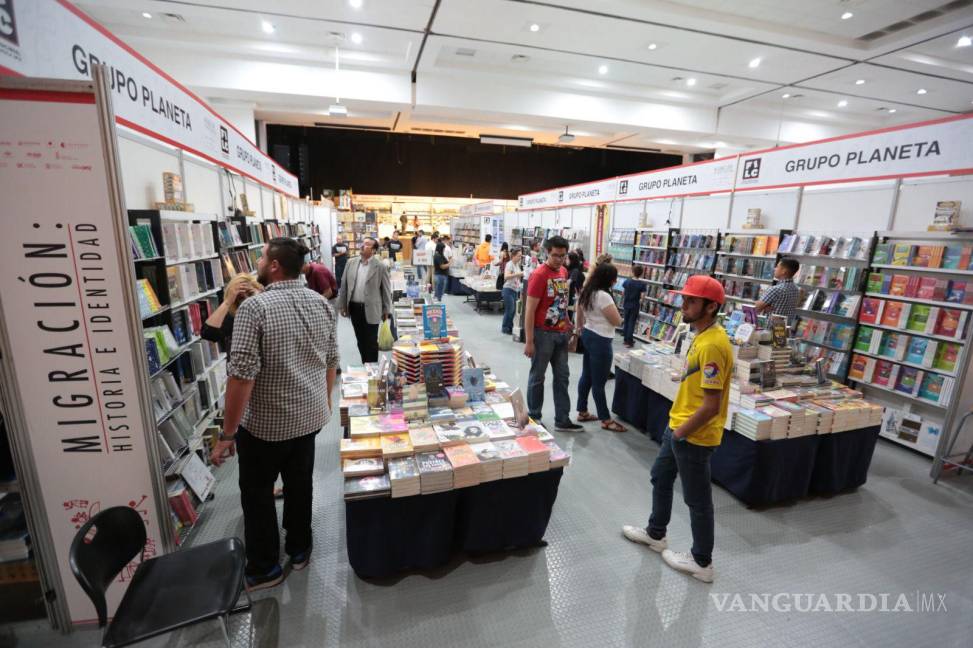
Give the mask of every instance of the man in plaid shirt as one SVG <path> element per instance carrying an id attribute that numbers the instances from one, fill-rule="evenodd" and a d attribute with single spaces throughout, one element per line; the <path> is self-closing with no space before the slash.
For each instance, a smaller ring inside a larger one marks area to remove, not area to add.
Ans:
<path id="1" fill-rule="evenodd" d="M 756 303 L 755 307 L 759 313 L 766 313 L 786 316 L 789 324 L 793 322 L 797 313 L 797 308 L 800 296 L 800 290 L 793 280 L 799 269 L 799 264 L 796 260 L 789 258 L 783 258 L 776 265 L 774 271 L 775 284 L 766 290 Z"/>
<path id="2" fill-rule="evenodd" d="M 336 339 L 336 315 L 331 305 L 320 295 L 305 288 L 300 276 L 308 248 L 289 238 L 274 238 L 266 245 L 258 263 L 258 279 L 267 290 L 243 302 L 237 311 L 233 333 L 233 352 L 229 361 L 223 433 L 211 455 L 216 466 L 238 449 L 240 457 L 239 478 L 247 557 L 246 583 L 250 591 L 279 585 L 285 575 L 279 563 L 279 537 L 273 489 L 278 474 L 284 482 L 284 506 L 285 550 L 295 571 L 308 565 L 312 544 L 311 517 L 315 436 L 331 417 L 331 395 L 339 362 Z"/>

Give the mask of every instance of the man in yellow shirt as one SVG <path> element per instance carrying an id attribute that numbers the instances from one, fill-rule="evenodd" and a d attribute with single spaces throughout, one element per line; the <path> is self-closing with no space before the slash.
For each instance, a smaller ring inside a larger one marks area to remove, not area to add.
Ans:
<path id="1" fill-rule="evenodd" d="M 484 241 L 477 248 L 474 257 L 479 267 L 482 268 L 489 266 L 494 259 L 492 252 L 492 234 L 486 234 Z"/>
<path id="2" fill-rule="evenodd" d="M 716 322 L 716 316 L 725 298 L 723 286 L 713 277 L 693 274 L 687 281 L 683 290 L 682 317 L 695 331 L 678 392 L 669 414 L 669 426 L 664 433 L 659 454 L 652 467 L 653 505 L 647 527 L 623 526 L 623 535 L 630 540 L 644 544 L 658 552 L 669 566 L 705 582 L 712 582 L 714 573 L 711 556 L 714 542 L 714 514 L 712 500 L 710 462 L 711 454 L 720 443 L 727 414 L 730 383 L 733 366 L 732 348 L 726 333 Z M 680 476 L 684 500 L 689 508 L 693 545 L 689 554 L 668 550 L 666 531 L 671 515 L 674 480 Z"/>

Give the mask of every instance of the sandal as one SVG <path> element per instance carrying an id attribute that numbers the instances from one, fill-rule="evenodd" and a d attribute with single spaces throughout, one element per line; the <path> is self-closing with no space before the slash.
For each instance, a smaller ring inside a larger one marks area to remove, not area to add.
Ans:
<path id="1" fill-rule="evenodd" d="M 598 417 L 588 412 L 578 412 L 577 416 L 576 418 L 578 422 L 586 422 L 599 421 Z"/>
<path id="2" fill-rule="evenodd" d="M 627 432 L 627 429 L 621 424 L 613 420 L 602 422 L 601 429 L 609 430 L 618 433 Z"/>

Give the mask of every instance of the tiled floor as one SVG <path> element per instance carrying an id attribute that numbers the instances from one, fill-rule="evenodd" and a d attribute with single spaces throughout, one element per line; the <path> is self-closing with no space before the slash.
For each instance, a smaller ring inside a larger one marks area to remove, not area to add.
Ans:
<path id="1" fill-rule="evenodd" d="M 257 646 L 339 646 L 688 646 L 970 646 L 973 614 L 973 480 L 952 478 L 934 486 L 928 476 L 929 460 L 880 440 L 866 485 L 853 493 L 762 510 L 749 510 L 720 488 L 715 488 L 717 581 L 709 586 L 670 571 L 653 552 L 620 538 L 622 523 L 644 523 L 649 510 L 648 472 L 659 446 L 640 433 L 612 434 L 591 425 L 582 433 L 554 433 L 574 457 L 564 477 L 546 538 L 547 548 L 473 561 L 459 559 L 436 573 L 409 574 L 385 583 L 359 581 L 347 566 L 336 423 L 319 436 L 316 470 L 315 551 L 309 569 L 291 575 L 282 586 L 260 596 L 252 616 Z M 719 595 L 740 593 L 749 605 L 750 594 L 798 593 L 829 596 L 833 607 L 838 594 L 871 594 L 906 594 L 914 606 L 916 591 L 945 594 L 946 612 L 877 612 L 719 611 Z M 448 308 L 464 336 L 464 343 L 508 382 L 525 387 L 528 364 L 518 345 L 499 335 L 500 315 L 476 313 L 459 298 L 447 297 Z M 192 540 L 196 543 L 242 533 L 234 468 L 224 469 L 215 500 Z M 63 638 L 37 623 L 0 630 L 0 646 L 96 646 L 98 634 L 87 630 Z M 148 646 L 223 645 L 218 628 L 213 624 L 144 644 Z M 686 549 L 690 543 L 687 512 L 678 495 L 669 537 L 674 548 Z M 346 320 L 338 331 L 345 364 L 358 362 L 351 326 Z M 247 645 L 250 615 L 233 619 L 234 645 Z M 580 374 L 580 356 L 571 358 L 572 386 Z M 549 392 L 544 419 L 554 420 Z"/>

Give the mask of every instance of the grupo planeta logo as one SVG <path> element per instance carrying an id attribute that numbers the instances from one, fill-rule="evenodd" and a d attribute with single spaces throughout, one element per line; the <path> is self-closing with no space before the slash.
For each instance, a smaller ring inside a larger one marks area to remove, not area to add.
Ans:
<path id="1" fill-rule="evenodd" d="M 224 125 L 220 125 L 220 144 L 222 152 L 226 155 L 229 155 L 230 151 L 229 138 L 228 129 Z"/>
<path id="2" fill-rule="evenodd" d="M 19 46 L 19 42 L 14 9 L 14 0 L 0 0 L 0 39 L 4 40 L 15 46 Z"/>
<path id="3" fill-rule="evenodd" d="M 749 180 L 755 180 L 759 178 L 761 166 L 761 158 L 752 158 L 744 161 L 742 180 L 746 181 Z"/>
<path id="4" fill-rule="evenodd" d="M 628 180 L 620 180 L 618 190 L 618 195 L 622 196 L 627 195 L 628 184 Z"/>
<path id="5" fill-rule="evenodd" d="M 558 192 L 558 197 L 557 199 L 558 203 L 562 202 L 563 200 L 563 190 L 562 190 Z"/>

